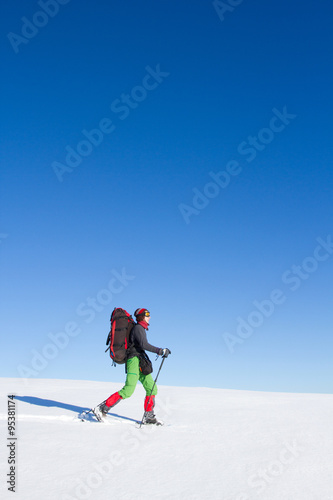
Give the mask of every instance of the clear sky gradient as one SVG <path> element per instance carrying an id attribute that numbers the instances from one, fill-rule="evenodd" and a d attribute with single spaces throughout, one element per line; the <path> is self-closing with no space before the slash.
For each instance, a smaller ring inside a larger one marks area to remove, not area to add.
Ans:
<path id="1" fill-rule="evenodd" d="M 332 273 L 333 269 L 332 146 L 332 4 L 328 2 L 207 1 L 81 2 L 74 0 L 19 1 L 2 4 L 0 20 L 2 43 L 1 208 L 0 231 L 2 352 L 0 376 L 83 379 L 124 382 L 124 367 L 113 368 L 104 348 L 112 309 L 120 306 L 132 313 L 140 306 L 151 310 L 149 342 L 172 350 L 159 378 L 164 385 L 199 386 L 271 391 L 332 392 Z"/>

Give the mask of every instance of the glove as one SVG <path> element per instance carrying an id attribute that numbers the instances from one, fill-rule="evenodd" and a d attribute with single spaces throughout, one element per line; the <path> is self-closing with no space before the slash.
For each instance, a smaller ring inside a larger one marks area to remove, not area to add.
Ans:
<path id="1" fill-rule="evenodd" d="M 161 353 L 162 357 L 167 358 L 170 353 L 171 355 L 171 351 L 167 348 L 165 348 L 161 350 L 163 352 Z"/>

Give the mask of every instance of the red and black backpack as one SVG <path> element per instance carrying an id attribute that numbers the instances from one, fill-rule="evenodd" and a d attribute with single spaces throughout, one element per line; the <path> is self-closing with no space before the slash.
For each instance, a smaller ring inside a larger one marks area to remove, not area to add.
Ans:
<path id="1" fill-rule="evenodd" d="M 130 333 L 135 323 L 131 315 L 126 310 L 119 308 L 114 308 L 110 320 L 111 324 L 110 331 L 107 338 L 106 344 L 108 347 L 105 352 L 110 351 L 110 356 L 114 363 L 121 364 L 125 364 L 127 357 L 127 349 L 129 346 L 129 339 Z"/>

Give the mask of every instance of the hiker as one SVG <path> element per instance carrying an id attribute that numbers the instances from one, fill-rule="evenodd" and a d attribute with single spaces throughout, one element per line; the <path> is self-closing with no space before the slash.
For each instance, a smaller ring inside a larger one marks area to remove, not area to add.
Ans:
<path id="1" fill-rule="evenodd" d="M 134 393 L 138 380 L 141 382 L 146 392 L 144 403 L 145 416 L 143 424 L 154 424 L 159 423 L 153 411 L 155 404 L 155 397 L 157 393 L 157 387 L 151 374 L 152 370 L 152 365 L 145 351 L 148 351 L 166 357 L 172 352 L 166 348 L 162 349 L 148 343 L 146 331 L 148 329 L 150 318 L 150 314 L 148 310 L 143 308 L 138 308 L 134 313 L 136 322 L 131 331 L 129 339 L 129 346 L 127 350 L 126 373 L 126 381 L 124 387 L 110 396 L 107 400 L 96 407 L 94 411 L 97 417 L 101 418 L 105 417 L 108 411 L 123 399 L 129 398 Z"/>

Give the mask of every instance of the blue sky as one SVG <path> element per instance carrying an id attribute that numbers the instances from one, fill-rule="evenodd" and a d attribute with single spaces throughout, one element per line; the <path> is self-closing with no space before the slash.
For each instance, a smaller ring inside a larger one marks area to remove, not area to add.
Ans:
<path id="1" fill-rule="evenodd" d="M 112 368 L 104 349 L 111 310 L 117 306 L 132 312 L 138 307 L 147 307 L 152 313 L 149 335 L 150 343 L 173 350 L 159 377 L 162 384 L 273 391 L 332 392 L 332 272 L 333 268 L 332 187 L 332 42 L 331 31 L 333 8 L 329 3 L 248 1 L 217 3 L 203 1 L 113 2 L 44 1 L 32 2 L 17 1 L 1 7 L 2 58 L 5 71 L 2 82 L 0 263 L 3 347 L 0 376 L 124 381 L 123 367 Z"/>

